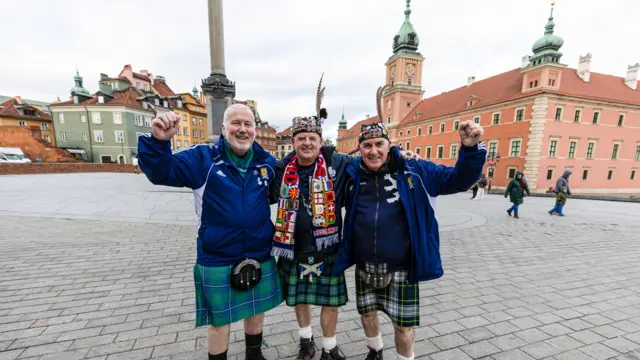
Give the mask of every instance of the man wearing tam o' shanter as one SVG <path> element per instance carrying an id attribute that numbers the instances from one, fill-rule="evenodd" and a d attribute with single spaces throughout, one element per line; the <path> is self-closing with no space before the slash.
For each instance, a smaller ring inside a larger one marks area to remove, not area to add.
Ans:
<path id="1" fill-rule="evenodd" d="M 307 117 L 297 117 L 292 120 L 292 143 L 295 150 L 283 160 L 282 169 L 278 169 L 275 181 L 281 185 L 275 189 L 278 199 L 272 255 L 279 257 L 278 267 L 287 306 L 294 306 L 299 327 L 300 345 L 298 359 L 308 360 L 315 356 L 316 348 L 311 326 L 312 315 L 310 305 L 322 306 L 321 323 L 324 339 L 321 360 L 345 359 L 338 347 L 335 335 L 339 306 L 345 305 L 348 301 L 345 277 L 343 273 L 332 274 L 338 246 L 341 240 L 342 226 L 341 207 L 343 200 L 346 167 L 357 158 L 337 152 L 334 147 L 322 146 L 322 125 L 328 113 L 321 105 L 324 94 L 321 78 L 316 95 L 316 115 Z"/>
<path id="2" fill-rule="evenodd" d="M 479 141 L 483 133 L 483 129 L 470 121 L 464 121 L 459 128 L 461 144 L 458 160 L 454 167 L 439 165 L 423 160 L 404 159 L 395 148 L 391 147 L 385 126 L 381 123 L 363 125 L 359 137 L 359 149 L 362 157 L 350 164 L 346 170 L 348 177 L 344 198 L 346 209 L 343 237 L 333 270 L 335 274 L 342 273 L 352 265 L 356 265 L 356 299 L 369 349 L 367 360 L 382 360 L 383 345 L 376 311 L 381 311 L 388 315 L 394 325 L 397 359 L 414 359 L 414 327 L 420 324 L 419 286 L 417 282 L 436 279 L 443 275 L 443 271 L 439 251 L 439 236 L 438 223 L 435 216 L 435 200 L 437 196 L 466 191 L 479 179 L 486 157 L 486 145 Z M 385 87 L 378 89 L 378 113 L 381 114 L 381 96 Z"/>

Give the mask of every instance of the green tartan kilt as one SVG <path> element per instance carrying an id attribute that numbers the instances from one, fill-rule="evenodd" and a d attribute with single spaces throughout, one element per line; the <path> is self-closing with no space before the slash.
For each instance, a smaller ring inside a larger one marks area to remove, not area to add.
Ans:
<path id="1" fill-rule="evenodd" d="M 195 287 L 196 309 L 196 327 L 211 325 L 217 327 L 233 323 L 258 314 L 264 313 L 278 306 L 284 300 L 275 261 L 272 257 L 270 260 L 260 263 L 262 271 L 262 277 L 257 286 L 248 291 L 240 291 L 230 286 L 229 278 L 234 266 L 211 267 L 195 264 L 193 268 Z"/>
<path id="2" fill-rule="evenodd" d="M 301 279 L 298 270 L 298 262 L 280 257 L 278 260 L 278 266 L 280 277 L 283 287 L 283 293 L 287 306 L 294 306 L 300 304 L 337 307 L 345 305 L 348 300 L 347 288 L 344 273 L 337 276 L 331 276 L 332 270 L 335 265 L 336 254 L 331 255 L 325 255 L 324 268 L 320 277 L 314 276 L 311 278 L 306 276 Z"/>
<path id="3" fill-rule="evenodd" d="M 381 311 L 388 315 L 394 325 L 405 327 L 410 327 L 419 326 L 420 322 L 419 307 L 419 284 L 411 284 L 407 281 L 408 277 L 408 271 L 397 271 L 390 283 L 387 287 L 379 289 L 374 288 L 364 283 L 358 275 L 358 269 L 356 269 L 356 296 L 357 308 L 360 315 L 372 312 Z"/>

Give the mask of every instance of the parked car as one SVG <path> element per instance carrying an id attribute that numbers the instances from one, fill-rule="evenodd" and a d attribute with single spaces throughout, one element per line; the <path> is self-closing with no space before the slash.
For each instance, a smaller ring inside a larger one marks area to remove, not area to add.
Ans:
<path id="1" fill-rule="evenodd" d="M 0 147 L 0 163 L 31 163 L 31 159 L 27 158 L 20 148 Z"/>

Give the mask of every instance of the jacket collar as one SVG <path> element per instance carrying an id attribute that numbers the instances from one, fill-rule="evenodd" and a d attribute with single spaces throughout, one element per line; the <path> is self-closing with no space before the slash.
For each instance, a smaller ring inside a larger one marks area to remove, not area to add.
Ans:
<path id="1" fill-rule="evenodd" d="M 267 157 L 267 153 L 255 140 L 252 146 L 253 150 L 253 158 L 251 162 L 250 166 L 256 163 L 264 163 Z M 224 135 L 221 134 L 216 144 L 221 153 L 219 153 L 227 164 L 230 165 L 232 164 L 231 160 L 227 157 L 224 151 L 225 142 L 224 139 Z"/>

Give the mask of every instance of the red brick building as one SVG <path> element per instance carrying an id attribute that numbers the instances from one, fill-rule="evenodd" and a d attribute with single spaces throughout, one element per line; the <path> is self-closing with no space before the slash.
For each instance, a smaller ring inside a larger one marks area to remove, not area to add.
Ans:
<path id="1" fill-rule="evenodd" d="M 387 64 L 387 89 L 383 98 L 383 120 L 389 129 L 392 142 L 420 154 L 424 158 L 447 165 L 455 164 L 459 148 L 458 126 L 462 121 L 471 120 L 483 126 L 485 130 L 484 140 L 488 147 L 489 157 L 485 172 L 495 186 L 506 186 L 517 170 L 523 171 L 532 190 L 541 192 L 552 186 L 565 169 L 572 169 L 571 187 L 574 192 L 631 193 L 640 192 L 640 92 L 638 86 L 639 64 L 628 66 L 625 78 L 591 72 L 591 53 L 580 57 L 577 70 L 560 63 L 562 55 L 559 51 L 565 41 L 554 33 L 553 12 L 548 20 L 544 34 L 533 46 L 533 55 L 524 57 L 520 67 L 480 81 L 471 76 L 465 86 L 413 103 L 416 92 L 413 87 L 420 86 L 420 75 L 411 81 L 410 74 L 422 71 L 422 61 L 417 50 L 417 34 L 411 44 L 402 29 L 396 39 L 405 40 L 409 50 L 396 51 Z M 359 122 L 349 129 L 342 123 L 339 129 L 338 151 L 352 152 L 357 147 L 357 136 L 362 123 L 379 121 L 377 116 Z M 406 63 L 410 61 L 416 68 L 407 65 L 399 76 L 393 62 Z"/>

